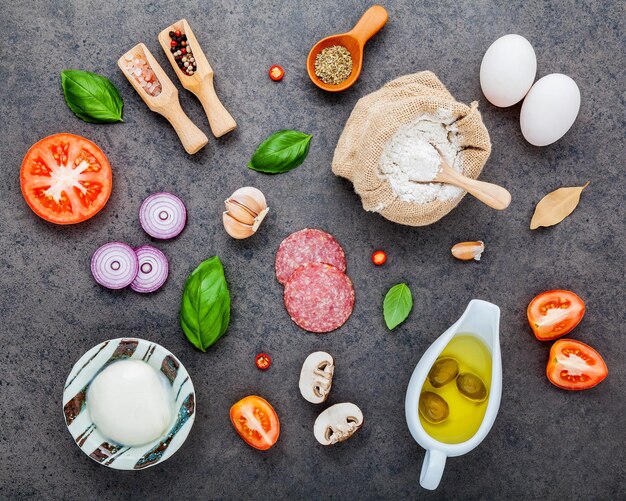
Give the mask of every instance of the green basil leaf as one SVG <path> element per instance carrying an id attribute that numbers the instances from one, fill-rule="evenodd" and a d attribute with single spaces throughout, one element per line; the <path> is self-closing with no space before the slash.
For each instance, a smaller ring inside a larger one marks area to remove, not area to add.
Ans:
<path id="1" fill-rule="evenodd" d="M 102 123 L 123 122 L 122 115 L 123 101 L 116 87 L 106 78 L 97 74 L 79 70 L 63 70 L 61 74 L 61 83 L 66 103 L 74 114 L 85 122 L 94 123 Z"/>
<path id="2" fill-rule="evenodd" d="M 388 328 L 392 330 L 407 318 L 412 308 L 413 304 L 412 294 L 408 286 L 404 282 L 391 287 L 384 298 L 383 307 L 384 320 Z"/>
<path id="3" fill-rule="evenodd" d="M 218 256 L 214 256 L 202 262 L 188 277 L 184 288 L 179 318 L 181 327 L 190 343 L 203 352 L 223 336 L 228 328 L 230 320 L 230 297 L 223 267 Z"/>
<path id="4" fill-rule="evenodd" d="M 248 164 L 248 168 L 258 171 L 271 174 L 274 174 L 287 172 L 297 167 L 303 163 L 308 154 L 312 135 L 293 130 L 282 130 L 273 134 L 260 144 Z"/>

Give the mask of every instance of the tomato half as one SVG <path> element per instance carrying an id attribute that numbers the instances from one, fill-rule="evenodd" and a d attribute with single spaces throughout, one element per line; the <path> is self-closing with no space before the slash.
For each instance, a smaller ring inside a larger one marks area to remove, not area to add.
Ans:
<path id="1" fill-rule="evenodd" d="M 608 374 L 608 368 L 599 353 L 589 346 L 577 340 L 565 339 L 555 342 L 551 349 L 546 371 L 547 376 L 551 383 L 560 388 L 570 390 L 582 390 L 594 387 L 606 378 Z"/>
<path id="2" fill-rule="evenodd" d="M 527 313 L 529 323 L 537 339 L 544 341 L 556 339 L 572 331 L 580 322 L 585 312 L 585 305 L 581 298 L 571 291 L 561 290 L 552 290 L 540 294 L 532 300 L 528 306 Z"/>
<path id="3" fill-rule="evenodd" d="M 112 174 L 110 165 L 105 155 L 97 145 L 83 137 L 67 133 L 62 133 L 46 137 L 33 145 L 26 154 L 22 162 L 20 178 L 23 196 L 30 207 L 38 216 L 50 222 L 58 224 L 72 224 L 81 222 L 92 217 L 102 209 L 108 200 L 112 189 Z"/>
<path id="4" fill-rule="evenodd" d="M 264 399 L 258 396 L 252 395 L 242 399 L 233 405 L 230 410 L 230 419 L 237 432 L 246 443 L 255 448 L 261 450 L 266 450 L 273 446 L 278 439 L 280 431 L 280 425 L 278 417 L 272 406 Z"/>

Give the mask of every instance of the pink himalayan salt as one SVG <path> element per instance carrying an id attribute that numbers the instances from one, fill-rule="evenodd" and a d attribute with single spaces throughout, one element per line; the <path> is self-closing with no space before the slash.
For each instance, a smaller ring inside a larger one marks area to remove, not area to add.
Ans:
<path id="1" fill-rule="evenodd" d="M 149 65 L 146 59 L 141 56 L 133 56 L 128 53 L 125 57 L 127 70 L 145 91 L 150 95 L 154 97 L 158 96 L 161 92 L 162 88 L 160 83 L 154 72 Z"/>

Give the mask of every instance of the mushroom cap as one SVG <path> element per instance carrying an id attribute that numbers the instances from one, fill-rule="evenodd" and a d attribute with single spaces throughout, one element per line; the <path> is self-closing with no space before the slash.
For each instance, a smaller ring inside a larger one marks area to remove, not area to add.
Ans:
<path id="1" fill-rule="evenodd" d="M 312 403 L 323 403 L 327 398 L 331 388 L 334 371 L 334 361 L 331 355 L 322 351 L 318 351 L 310 354 L 305 360 L 301 370 L 299 382 L 299 388 L 303 398 Z"/>
<path id="2" fill-rule="evenodd" d="M 314 435 L 318 442 L 323 445 L 330 445 L 347 439 L 353 435 L 363 425 L 363 415 L 360 409 L 354 403 L 340 403 L 332 406 L 323 411 L 317 418 L 314 425 Z"/>

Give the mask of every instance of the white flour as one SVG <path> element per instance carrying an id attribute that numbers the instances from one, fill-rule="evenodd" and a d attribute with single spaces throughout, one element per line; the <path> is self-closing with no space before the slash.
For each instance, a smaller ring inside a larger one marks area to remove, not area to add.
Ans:
<path id="1" fill-rule="evenodd" d="M 421 116 L 412 122 L 402 125 L 387 144 L 379 162 L 379 177 L 389 182 L 393 190 L 401 200 L 424 204 L 437 200 L 448 200 L 462 194 L 463 190 L 448 184 L 432 183 L 418 183 L 433 180 L 439 170 L 440 156 L 432 144 L 437 145 L 447 163 L 458 172 L 463 172 L 458 157 L 459 150 L 455 125 L 451 123 L 453 118 L 441 109 L 437 117 L 426 115 Z"/>

